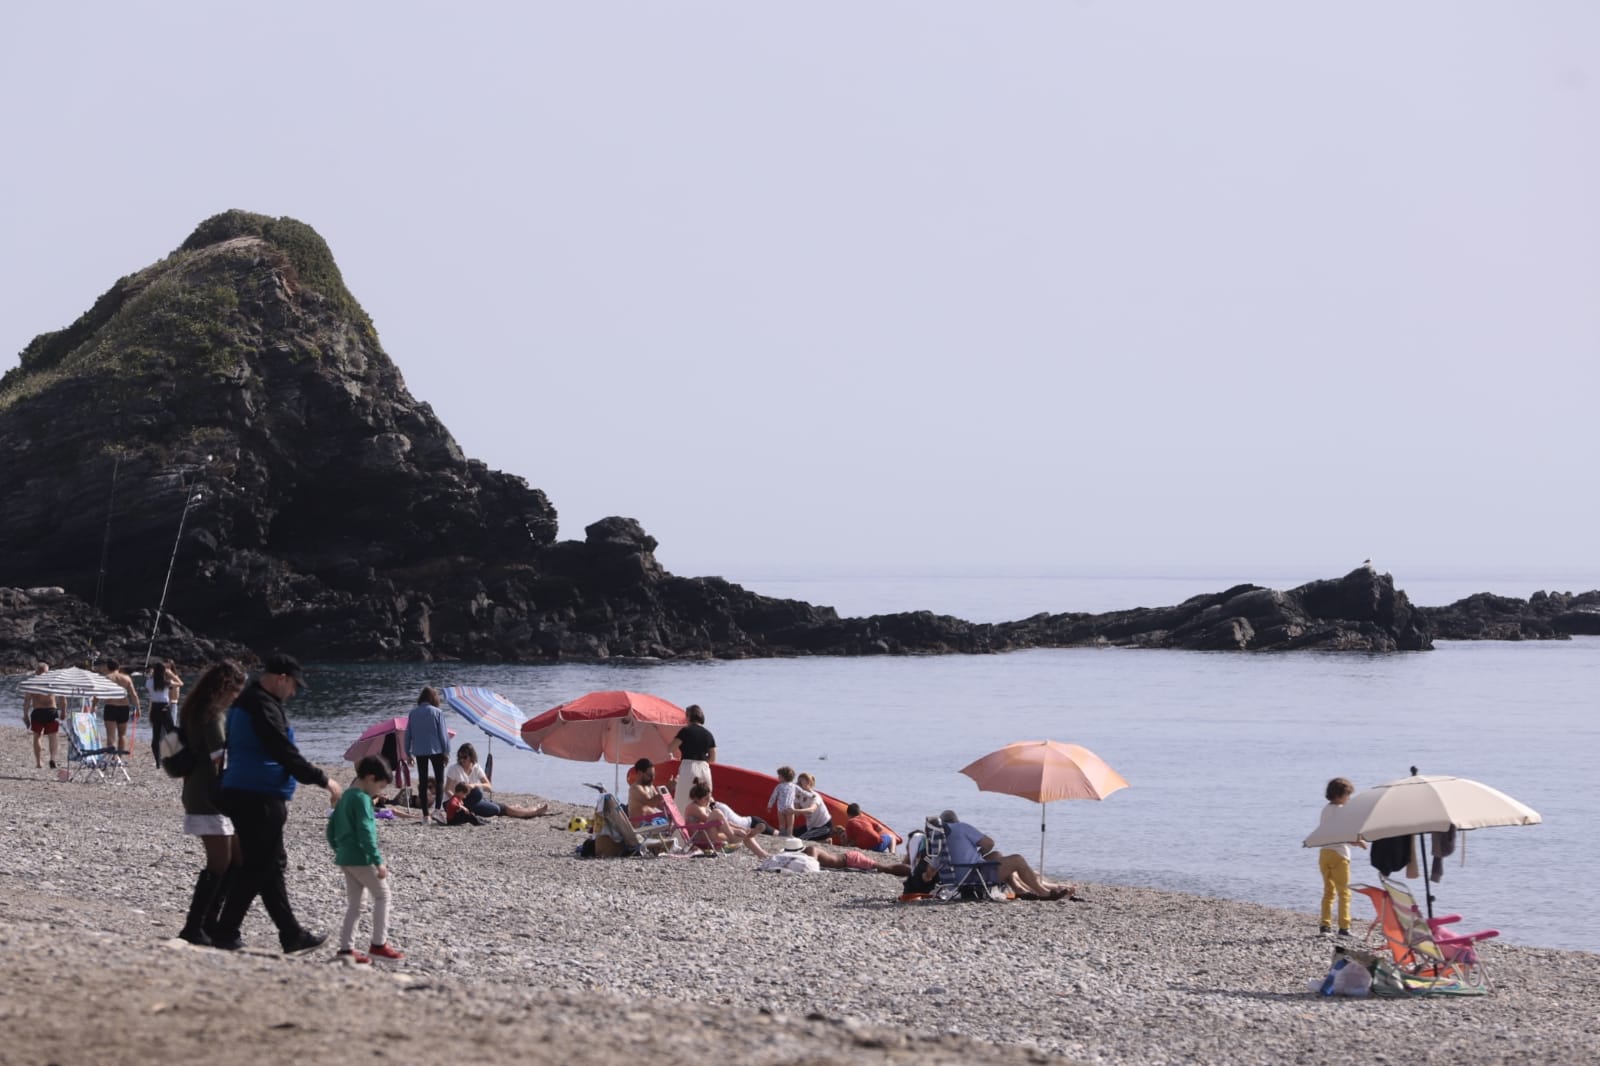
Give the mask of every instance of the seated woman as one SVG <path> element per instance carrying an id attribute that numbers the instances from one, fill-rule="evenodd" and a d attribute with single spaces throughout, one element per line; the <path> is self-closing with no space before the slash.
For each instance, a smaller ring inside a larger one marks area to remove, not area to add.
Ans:
<path id="1" fill-rule="evenodd" d="M 698 779 L 691 787 L 689 794 L 690 803 L 683 813 L 686 824 L 708 826 L 702 832 L 716 846 L 740 844 L 760 858 L 768 858 L 768 853 L 753 839 L 757 834 L 754 830 L 737 828 L 728 823 L 725 816 L 715 809 L 711 789 Z"/>
<path id="2" fill-rule="evenodd" d="M 475 749 L 471 743 L 463 743 L 457 749 L 456 760 L 445 772 L 445 789 L 447 794 L 453 794 L 457 784 L 465 784 L 468 790 L 465 797 L 465 807 L 479 817 L 505 816 L 517 818 L 531 818 L 546 814 L 548 810 L 547 804 L 530 807 L 492 801 L 485 795 L 494 789 L 488 777 L 478 763 Z"/>
<path id="3" fill-rule="evenodd" d="M 852 849 L 837 852 L 814 845 L 807 845 L 802 852 L 816 859 L 823 869 L 839 869 L 883 873 L 902 878 L 910 878 L 913 870 L 907 863 L 890 860 L 881 861 L 860 850 Z"/>
<path id="4" fill-rule="evenodd" d="M 809 773 L 801 773 L 796 780 L 797 791 L 794 812 L 804 818 L 804 829 L 795 834 L 802 840 L 827 841 L 832 837 L 833 825 L 830 814 L 820 795 L 815 792 L 815 778 Z"/>

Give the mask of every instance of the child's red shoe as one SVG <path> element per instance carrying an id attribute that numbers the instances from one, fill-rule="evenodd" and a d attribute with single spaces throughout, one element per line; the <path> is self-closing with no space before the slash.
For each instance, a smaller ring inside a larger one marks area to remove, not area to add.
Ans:
<path id="1" fill-rule="evenodd" d="M 381 945 L 372 945 L 369 949 L 370 957 L 396 961 L 405 958 L 404 954 L 386 943 Z"/>
<path id="2" fill-rule="evenodd" d="M 373 960 L 365 953 L 350 949 L 341 949 L 336 953 L 336 957 L 343 959 L 348 959 L 357 964 L 369 964 Z"/>

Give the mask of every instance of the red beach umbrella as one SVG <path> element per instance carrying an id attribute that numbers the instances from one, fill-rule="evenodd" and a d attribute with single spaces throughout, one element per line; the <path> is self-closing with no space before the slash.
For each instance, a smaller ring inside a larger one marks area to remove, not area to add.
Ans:
<path id="1" fill-rule="evenodd" d="M 575 761 L 603 760 L 618 765 L 646 757 L 657 763 L 672 758 L 668 744 L 688 722 L 684 709 L 653 695 L 621 690 L 593 692 L 551 709 L 523 723 L 521 737 L 536 751 Z"/>

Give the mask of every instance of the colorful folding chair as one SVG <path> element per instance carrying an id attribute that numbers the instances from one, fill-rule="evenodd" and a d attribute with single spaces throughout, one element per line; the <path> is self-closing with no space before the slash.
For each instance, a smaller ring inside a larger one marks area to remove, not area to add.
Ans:
<path id="1" fill-rule="evenodd" d="M 1427 919 L 1422 913 L 1413 895 L 1402 883 L 1382 877 L 1380 887 L 1361 885 L 1351 886 L 1372 901 L 1376 914 L 1366 934 L 1368 946 L 1387 950 L 1402 974 L 1435 982 L 1428 991 L 1488 992 L 1493 988 L 1477 944 L 1499 936 L 1498 930 L 1488 929 L 1466 934 L 1455 933 L 1451 927 L 1462 919 L 1458 914 Z"/>
<path id="2" fill-rule="evenodd" d="M 69 780 L 93 780 L 104 784 L 119 773 L 124 783 L 130 780 L 123 757 L 129 753 L 125 750 L 106 746 L 101 721 L 92 711 L 80 711 L 70 715 L 70 727 L 67 731 Z"/>

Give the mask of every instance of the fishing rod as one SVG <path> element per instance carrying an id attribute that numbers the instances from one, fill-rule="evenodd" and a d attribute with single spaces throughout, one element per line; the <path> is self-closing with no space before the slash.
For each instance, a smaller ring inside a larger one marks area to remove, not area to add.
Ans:
<path id="1" fill-rule="evenodd" d="M 154 644 L 167 597 L 179 550 L 187 516 L 193 504 L 201 501 L 205 497 L 202 491 L 190 491 L 191 486 L 186 477 L 184 486 L 185 492 L 185 500 L 178 527 L 171 556 L 144 661 L 144 669 L 148 672 Z M 206 455 L 206 463 L 210 463 L 212 456 Z"/>

